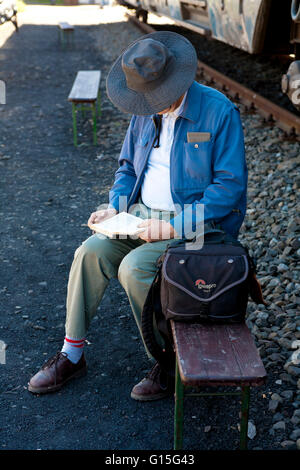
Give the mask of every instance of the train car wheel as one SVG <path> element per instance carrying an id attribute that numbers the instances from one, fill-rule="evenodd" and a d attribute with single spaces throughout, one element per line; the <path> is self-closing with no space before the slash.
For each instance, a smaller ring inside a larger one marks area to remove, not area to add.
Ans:
<path id="1" fill-rule="evenodd" d="M 141 18 L 144 23 L 147 23 L 148 17 L 148 12 L 145 10 L 141 8 L 137 8 L 135 14 L 136 14 L 136 18 L 140 19 Z"/>

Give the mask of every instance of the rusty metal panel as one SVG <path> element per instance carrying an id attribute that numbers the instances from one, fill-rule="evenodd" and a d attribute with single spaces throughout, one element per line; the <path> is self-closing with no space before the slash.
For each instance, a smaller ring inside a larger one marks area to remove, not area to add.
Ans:
<path id="1" fill-rule="evenodd" d="M 202 34 L 204 30 L 211 31 L 214 38 L 251 53 L 257 53 L 261 51 L 264 41 L 265 33 L 268 22 L 271 0 L 208 0 L 204 1 L 196 0 L 129 0 L 130 3 L 140 2 L 140 5 L 146 10 L 170 17 L 180 24 L 186 23 L 186 27 L 190 28 Z"/>
<path id="2" fill-rule="evenodd" d="M 209 12 L 210 24 L 212 32 L 212 36 L 217 39 L 236 47 L 244 50 L 250 53 L 258 53 L 262 48 L 265 32 L 269 16 L 270 0 L 209 0 Z"/>
<path id="3" fill-rule="evenodd" d="M 169 10 L 168 1 L 164 0 L 141 0 L 140 3 L 143 8 L 148 11 L 150 11 L 164 15 L 170 15 Z"/>

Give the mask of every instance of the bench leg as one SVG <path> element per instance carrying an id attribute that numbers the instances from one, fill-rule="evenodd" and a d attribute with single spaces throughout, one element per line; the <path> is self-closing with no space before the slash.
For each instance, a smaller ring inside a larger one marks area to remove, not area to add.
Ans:
<path id="1" fill-rule="evenodd" d="M 77 111 L 76 108 L 76 104 L 74 103 L 72 103 L 72 108 L 73 126 L 73 138 L 74 144 L 77 148 L 77 126 L 76 115 Z"/>
<path id="2" fill-rule="evenodd" d="M 64 50 L 66 46 L 66 36 L 65 31 L 62 31 L 62 46 Z"/>
<path id="3" fill-rule="evenodd" d="M 98 116 L 100 117 L 102 113 L 101 108 L 101 93 L 100 88 L 98 92 L 97 102 L 98 112 Z"/>
<path id="4" fill-rule="evenodd" d="M 58 31 L 59 43 L 61 47 L 64 47 L 64 34 L 62 30 L 60 29 L 58 29 Z"/>
<path id="5" fill-rule="evenodd" d="M 67 30 L 66 35 L 67 41 L 66 39 L 67 46 L 71 46 L 69 45 L 73 46 L 74 43 L 73 38 L 73 31 L 68 31 Z"/>
<path id="6" fill-rule="evenodd" d="M 176 364 L 175 387 L 175 400 L 174 423 L 174 450 L 182 449 L 183 439 L 183 407 L 184 391 L 184 387 L 181 380 L 179 372 L 177 357 L 176 358 Z"/>
<path id="7" fill-rule="evenodd" d="M 241 414 L 240 435 L 240 449 L 242 450 L 246 450 L 247 448 L 247 443 L 248 435 L 247 437 L 248 429 L 248 418 L 249 414 L 250 392 L 250 386 L 245 386 L 243 387 L 242 388 L 242 393 Z"/>
<path id="8" fill-rule="evenodd" d="M 93 141 L 94 145 L 97 145 L 97 128 L 96 130 L 97 119 L 96 104 L 94 103 L 92 103 L 92 109 L 93 127 Z"/>

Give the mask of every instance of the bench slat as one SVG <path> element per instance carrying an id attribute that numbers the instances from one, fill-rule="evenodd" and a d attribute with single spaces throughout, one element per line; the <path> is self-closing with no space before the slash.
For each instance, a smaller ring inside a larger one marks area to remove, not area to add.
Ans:
<path id="1" fill-rule="evenodd" d="M 60 22 L 59 24 L 59 28 L 63 30 L 70 30 L 70 31 L 72 30 L 73 32 L 74 28 L 73 25 L 68 24 L 70 23 L 64 22 Z"/>
<path id="2" fill-rule="evenodd" d="M 101 77 L 101 71 L 78 71 L 77 75 L 68 98 L 68 101 L 81 102 L 92 102 L 96 100 L 98 95 L 99 86 Z"/>
<path id="3" fill-rule="evenodd" d="M 179 369 L 182 382 L 186 385 L 194 386 L 199 385 L 261 385 L 264 381 L 266 377 L 266 372 L 249 329 L 245 324 L 217 325 L 213 325 L 195 324 L 171 321 L 172 329 L 179 365 Z"/>

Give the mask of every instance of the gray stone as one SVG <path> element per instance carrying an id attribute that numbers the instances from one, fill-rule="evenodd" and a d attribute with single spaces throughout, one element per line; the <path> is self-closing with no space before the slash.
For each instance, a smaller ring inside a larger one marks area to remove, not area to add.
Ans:
<path id="1" fill-rule="evenodd" d="M 286 399 L 291 399 L 293 397 L 294 393 L 292 390 L 286 390 L 282 392 L 281 391 L 281 396 L 285 398 Z"/>
<path id="2" fill-rule="evenodd" d="M 278 272 L 284 272 L 289 270 L 289 268 L 286 264 L 282 263 L 280 263 L 277 268 L 278 270 Z"/>
<path id="3" fill-rule="evenodd" d="M 272 426 L 272 429 L 277 430 L 283 430 L 281 431 L 285 430 L 286 426 L 286 425 L 285 421 L 280 421 L 276 423 Z"/>
<path id="4" fill-rule="evenodd" d="M 248 427 L 247 434 L 248 438 L 253 439 L 256 435 L 256 427 L 254 423 L 250 421 L 248 423 Z"/>
<path id="5" fill-rule="evenodd" d="M 294 441 L 290 440 L 286 440 L 282 442 L 281 443 L 280 445 L 284 448 L 289 449 L 296 449 L 296 443 Z"/>
<path id="6" fill-rule="evenodd" d="M 259 312 L 257 316 L 259 319 L 266 320 L 268 319 L 269 315 L 267 312 Z"/>
<path id="7" fill-rule="evenodd" d="M 278 278 L 274 278 L 269 282 L 268 287 L 268 288 L 273 287 L 277 287 L 275 286 L 279 285 L 280 281 Z"/>
<path id="8" fill-rule="evenodd" d="M 274 414 L 277 409 L 279 405 L 279 401 L 276 401 L 271 399 L 269 402 L 269 406 L 268 407 L 269 411 L 273 412 Z"/>
<path id="9" fill-rule="evenodd" d="M 299 428 L 297 429 L 296 429 L 291 433 L 289 437 L 290 437 L 291 440 L 296 440 L 300 438 L 300 428 Z"/>
<path id="10" fill-rule="evenodd" d="M 273 422 L 277 422 L 283 420 L 284 417 L 283 416 L 280 412 L 277 412 L 273 417 Z"/>
<path id="11" fill-rule="evenodd" d="M 293 366 L 289 366 L 288 369 L 288 373 L 292 375 L 292 376 L 299 377 L 300 377 L 300 367 Z"/>
<path id="12" fill-rule="evenodd" d="M 276 401 L 281 402 L 283 401 L 282 397 L 278 394 L 277 393 L 273 393 L 271 396 L 271 400 L 272 400 Z"/>
<path id="13" fill-rule="evenodd" d="M 298 416 L 293 416 L 290 421 L 295 425 L 298 425 L 300 422 L 300 418 L 296 417 Z"/>

